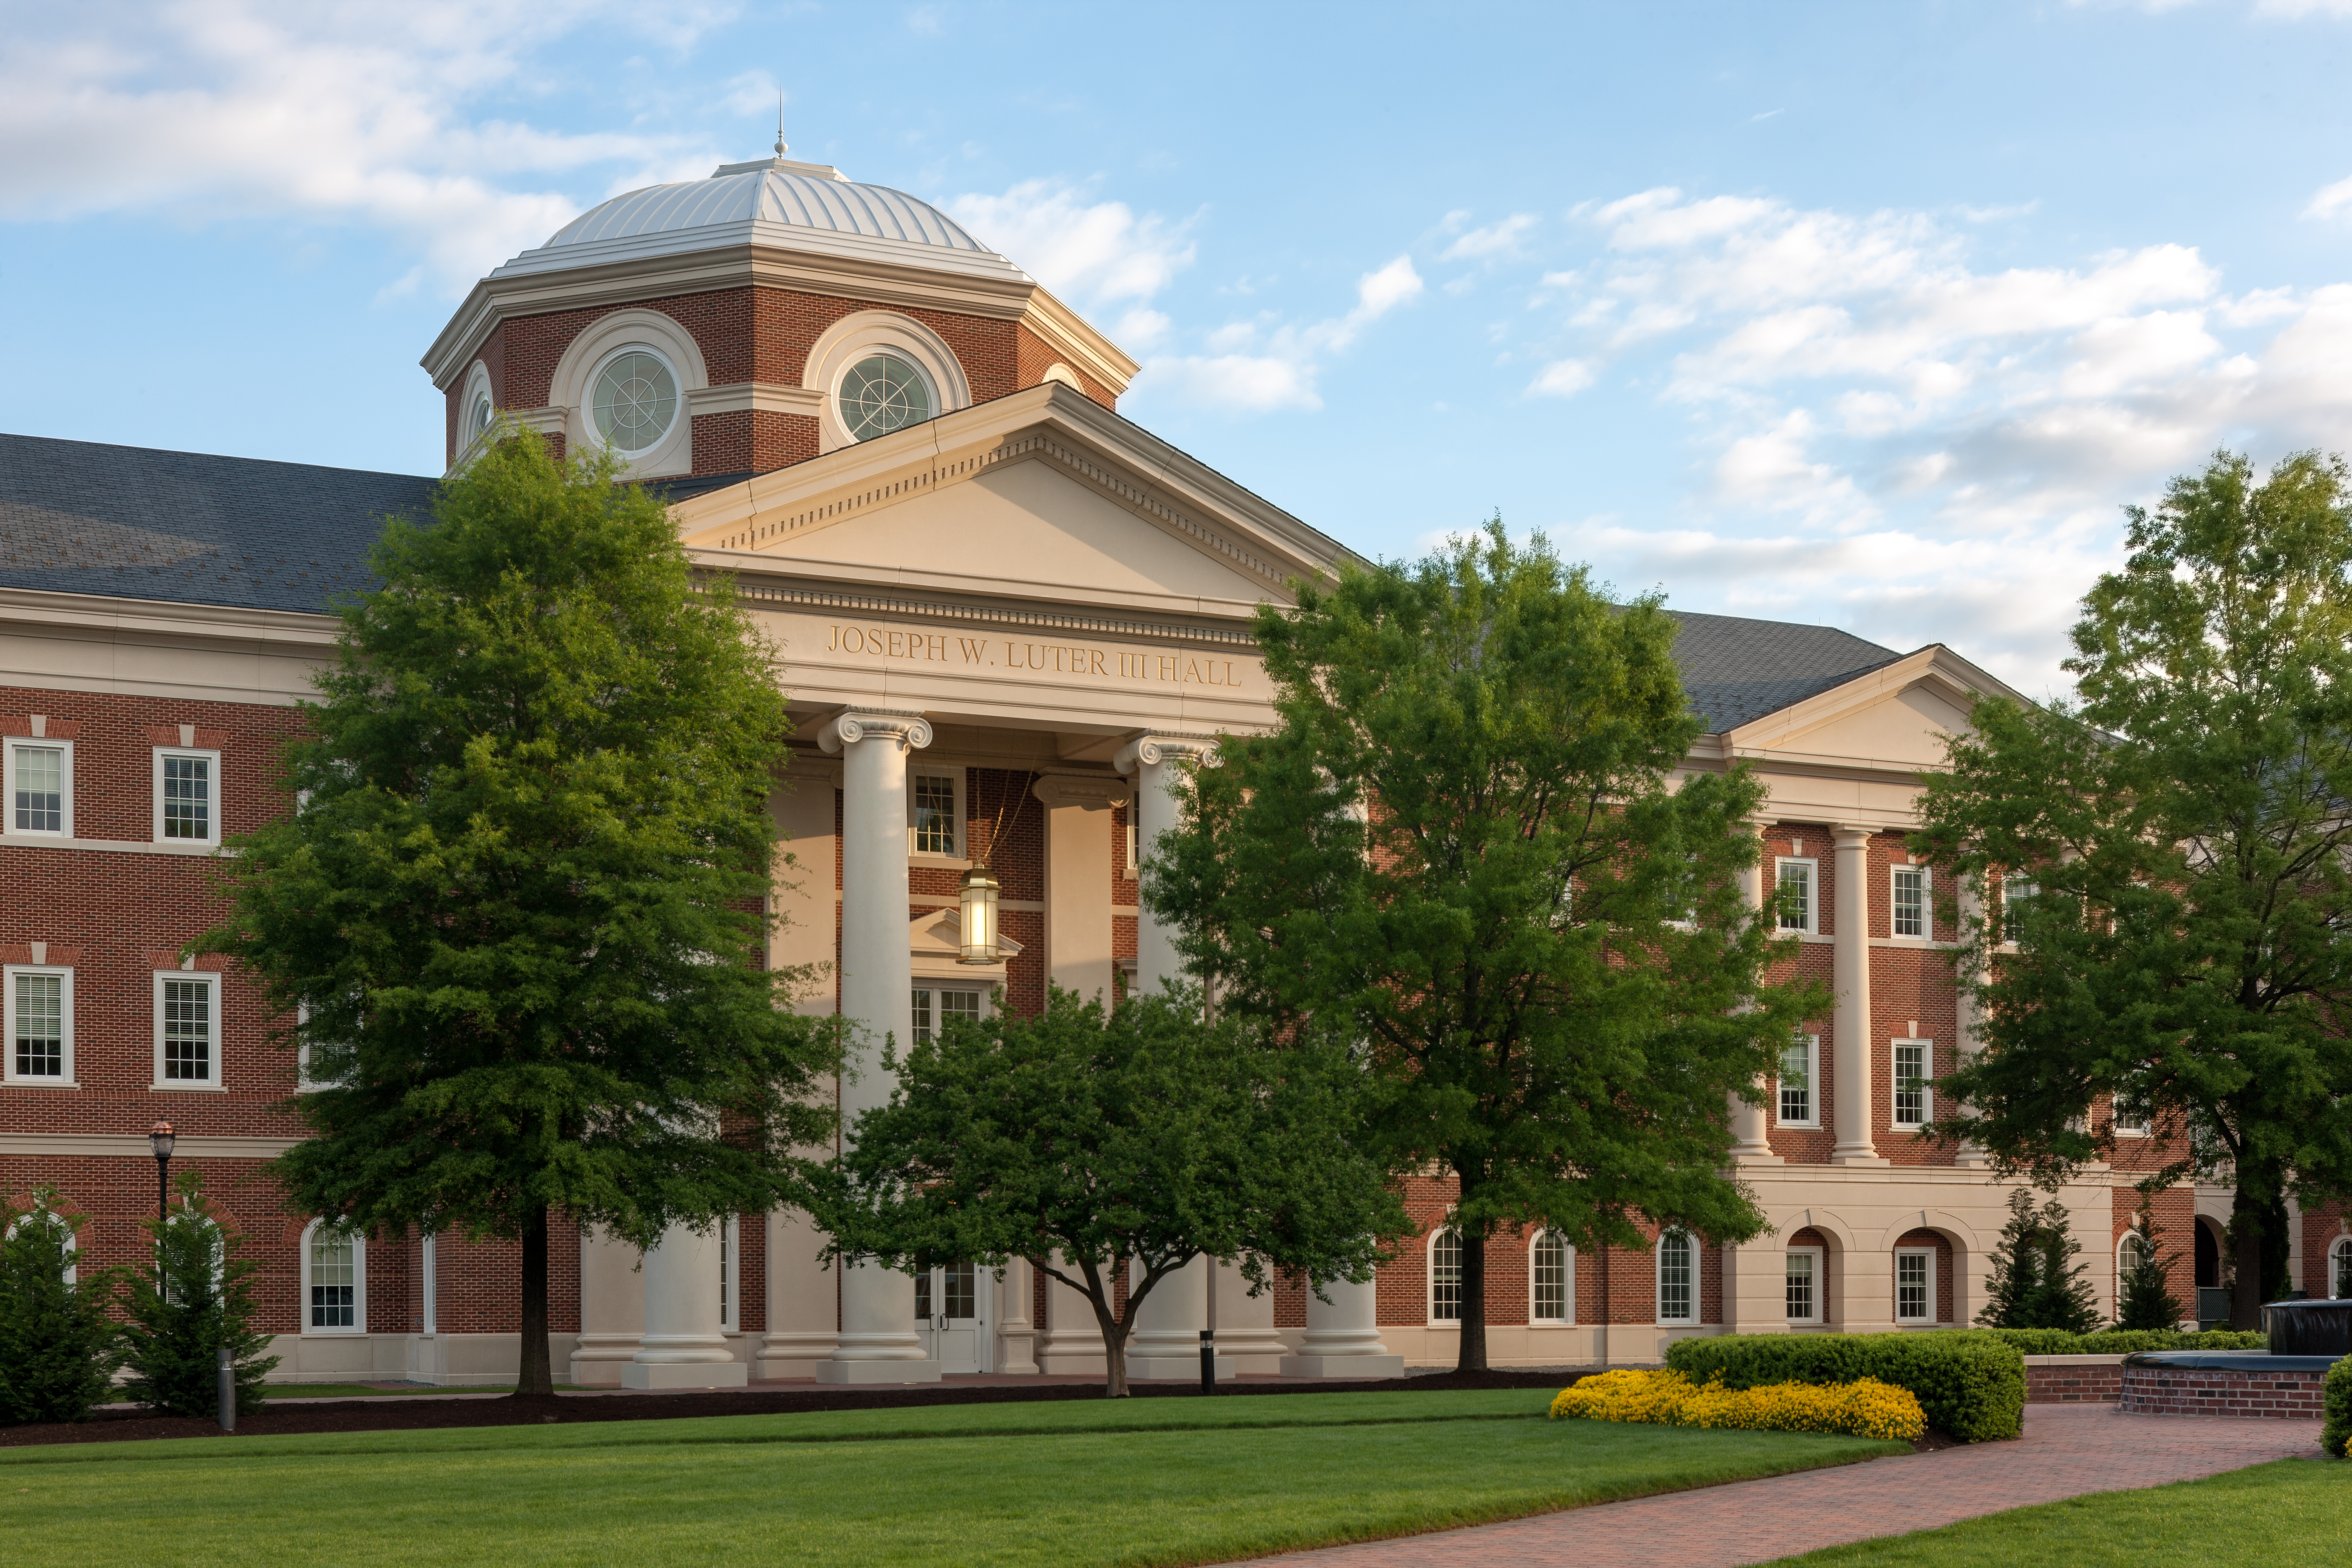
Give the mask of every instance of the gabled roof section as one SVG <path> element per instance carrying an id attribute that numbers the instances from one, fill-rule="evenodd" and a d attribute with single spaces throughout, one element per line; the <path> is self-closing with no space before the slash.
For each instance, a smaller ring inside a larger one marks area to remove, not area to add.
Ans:
<path id="1" fill-rule="evenodd" d="M 389 514 L 424 515 L 437 481 L 432 478 L 0 434 L 0 586 L 252 609 L 323 613 L 334 594 L 372 586 L 366 554 Z"/>
<path id="2" fill-rule="evenodd" d="M 1720 734 L 1800 702 L 1906 657 L 1836 628 L 1669 610 L 1681 627 L 1673 648 L 1693 710 L 1706 721 L 1708 733 Z"/>

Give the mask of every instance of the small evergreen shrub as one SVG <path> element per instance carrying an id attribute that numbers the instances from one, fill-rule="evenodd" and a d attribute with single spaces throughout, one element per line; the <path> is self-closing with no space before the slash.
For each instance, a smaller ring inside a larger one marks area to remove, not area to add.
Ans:
<path id="1" fill-rule="evenodd" d="M 192 1172 L 179 1179 L 180 1205 L 167 1222 L 143 1222 L 155 1243 L 156 1268 L 130 1271 L 124 1362 L 131 1373 L 122 1391 L 130 1398 L 170 1415 L 209 1418 L 217 1412 L 217 1353 L 224 1345 L 232 1352 L 238 1414 L 261 1408 L 260 1384 L 278 1358 L 260 1356 L 271 1336 L 255 1331 L 251 1279 L 258 1265 L 239 1255 L 246 1238 L 227 1229 L 202 1191 L 200 1178 Z"/>
<path id="2" fill-rule="evenodd" d="M 55 1189 L 37 1189 L 26 1208 L 0 1203 L 0 1422 L 1 1425 L 82 1421 L 106 1391 L 120 1360 L 118 1331 L 109 1312 L 115 1296 L 111 1271 L 76 1266 L 74 1217 L 60 1211 Z"/>
<path id="3" fill-rule="evenodd" d="M 2094 1329 L 2098 1323 L 2095 1294 L 2084 1266 L 2074 1260 L 2083 1249 L 2073 1236 L 2066 1209 L 2053 1199 L 2036 1211 L 2030 1190 L 2019 1187 L 2009 1195 L 2011 1215 L 1991 1255 L 1986 1306 L 1975 1321 L 1981 1326 L 2015 1330 L 2058 1330 L 2079 1335 Z"/>
<path id="4" fill-rule="evenodd" d="M 1966 1331 L 2000 1341 L 2027 1355 L 2117 1354 L 2146 1351 L 2188 1350 L 2205 1351 L 2252 1351 L 2267 1349 L 2267 1336 L 2258 1332 L 2226 1331 L 2191 1331 L 2106 1330 L 2081 1335 L 2053 1329 L 1984 1329 Z"/>
<path id="5" fill-rule="evenodd" d="M 2186 1311 L 2170 1289 L 2168 1268 L 2161 1244 L 2162 1228 L 2157 1226 L 2145 1193 L 2142 1205 L 2128 1233 L 2136 1244 L 2133 1262 L 2124 1274 L 2116 1329 L 2130 1331 L 2176 1331 Z"/>
<path id="6" fill-rule="evenodd" d="M 2339 1458 L 2347 1458 L 2347 1445 L 2352 1445 L 2352 1356 L 2338 1360 L 2331 1369 L 2324 1385 L 2324 1424 L 2321 1441 L 2326 1453 Z"/>
<path id="7" fill-rule="evenodd" d="M 1956 1331 L 1904 1333 L 1732 1335 L 1679 1340 L 1667 1349 L 1668 1366 L 1700 1384 L 1720 1377 L 1726 1387 L 1737 1390 L 1789 1383 L 1827 1385 L 1874 1378 L 1912 1391 L 1929 1424 L 1964 1441 L 1976 1442 L 2019 1436 L 2025 1394 L 2022 1352 L 1990 1335 Z"/>

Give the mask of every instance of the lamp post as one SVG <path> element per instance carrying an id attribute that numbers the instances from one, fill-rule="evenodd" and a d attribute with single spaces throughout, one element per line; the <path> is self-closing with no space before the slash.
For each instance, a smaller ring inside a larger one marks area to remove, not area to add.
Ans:
<path id="1" fill-rule="evenodd" d="M 168 1169 L 175 1143 L 175 1134 L 169 1121 L 157 1121 L 152 1125 L 150 1134 L 151 1148 L 158 1165 L 158 1211 L 159 1224 L 168 1222 Z"/>

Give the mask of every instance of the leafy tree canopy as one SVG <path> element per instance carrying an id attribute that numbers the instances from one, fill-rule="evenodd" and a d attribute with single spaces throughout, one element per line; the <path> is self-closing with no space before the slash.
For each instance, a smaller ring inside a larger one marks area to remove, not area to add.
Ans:
<path id="1" fill-rule="evenodd" d="M 2352 489 L 2342 460 L 2298 453 L 2259 479 L 2247 458 L 2221 452 L 2200 473 L 2176 479 L 2156 510 L 2130 509 L 2127 563 L 2098 581 L 2073 633 L 2079 700 L 2035 707 L 1987 699 L 1950 746 L 1950 771 L 1929 778 L 1915 847 L 1959 869 L 1985 896 L 1962 960 L 1962 976 L 1982 1004 L 1984 1051 L 1947 1080 L 1941 1131 L 1983 1144 L 1999 1168 L 2050 1184 L 2112 1150 L 2112 1120 L 2093 1112 L 2102 1100 L 2137 1109 L 2180 1154 L 2162 1181 L 2190 1173 L 2235 1183 L 2236 1327 L 2254 1328 L 2262 1296 L 2284 1281 L 2286 1196 L 2315 1203 L 2352 1190 L 2352 1046 L 2345 1028 L 2352 976 Z M 2036 889 L 2002 910 L 2002 884 Z"/>
<path id="2" fill-rule="evenodd" d="M 1690 711 L 1672 654 L 1675 626 L 1653 597 L 1615 605 L 1542 542 L 1516 547 L 1497 522 L 1417 564 L 1344 569 L 1336 585 L 1297 584 L 1295 609 L 1262 608 L 1256 626 L 1279 716 L 1272 733 L 1222 742 L 1222 764 L 1198 773 L 1181 830 L 1162 837 L 1147 869 L 1147 897 L 1182 929 L 1187 960 L 1218 985 L 1219 1005 L 1291 1028 L 1312 1019 L 1349 1037 L 1381 1089 L 1370 1118 L 1374 1147 L 1394 1173 L 1437 1167 L 1457 1177 L 1464 1249 L 1462 1365 L 1484 1367 L 1484 1237 L 1512 1223 L 1548 1224 L 1580 1245 L 1646 1245 L 1643 1216 L 1727 1241 L 1755 1235 L 1763 1222 L 1727 1166 L 1729 1093 L 1748 1096 L 1798 1022 L 1827 1004 L 1818 986 L 1764 983 L 1776 933 L 1743 903 L 1738 875 L 1758 861 L 1762 786 L 1743 770 L 1683 772 L 1702 724 Z"/>
<path id="3" fill-rule="evenodd" d="M 765 971 L 766 896 L 777 852 L 766 805 L 788 731 L 771 658 L 721 579 L 697 583 L 660 502 L 598 456 L 557 463 L 533 434 L 515 432 L 441 487 L 429 527 L 391 521 L 371 557 L 381 587 L 343 603 L 339 649 L 286 763 L 299 810 L 242 838 L 226 869 L 234 911 L 207 943 L 248 965 L 298 1026 L 310 1081 L 296 1100 L 315 1134 L 276 1163 L 297 1205 L 368 1231 L 451 1230 L 521 1238 L 525 1341 L 521 1393 L 545 1393 L 546 1216 L 555 1211 L 648 1246 L 667 1226 L 772 1207 L 793 1193 L 788 1146 L 828 1138 L 831 1114 L 810 1091 L 837 1058 L 828 1028 L 781 1008 L 798 975 Z"/>

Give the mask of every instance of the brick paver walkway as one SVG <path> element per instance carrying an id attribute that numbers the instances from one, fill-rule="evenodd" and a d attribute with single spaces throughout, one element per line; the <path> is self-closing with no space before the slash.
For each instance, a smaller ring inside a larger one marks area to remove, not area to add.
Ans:
<path id="1" fill-rule="evenodd" d="M 1864 1539 L 1898 1534 L 2086 1493 L 2133 1489 L 2195 1479 L 2287 1457 L 2317 1455 L 2318 1423 L 2279 1419 L 2212 1419 L 2124 1415 L 2111 1405 L 2028 1405 L 2021 1440 L 1952 1448 L 1533 1517 L 1511 1522 L 1307 1552 L 1270 1560 L 1304 1568 L 1732 1568 Z"/>

